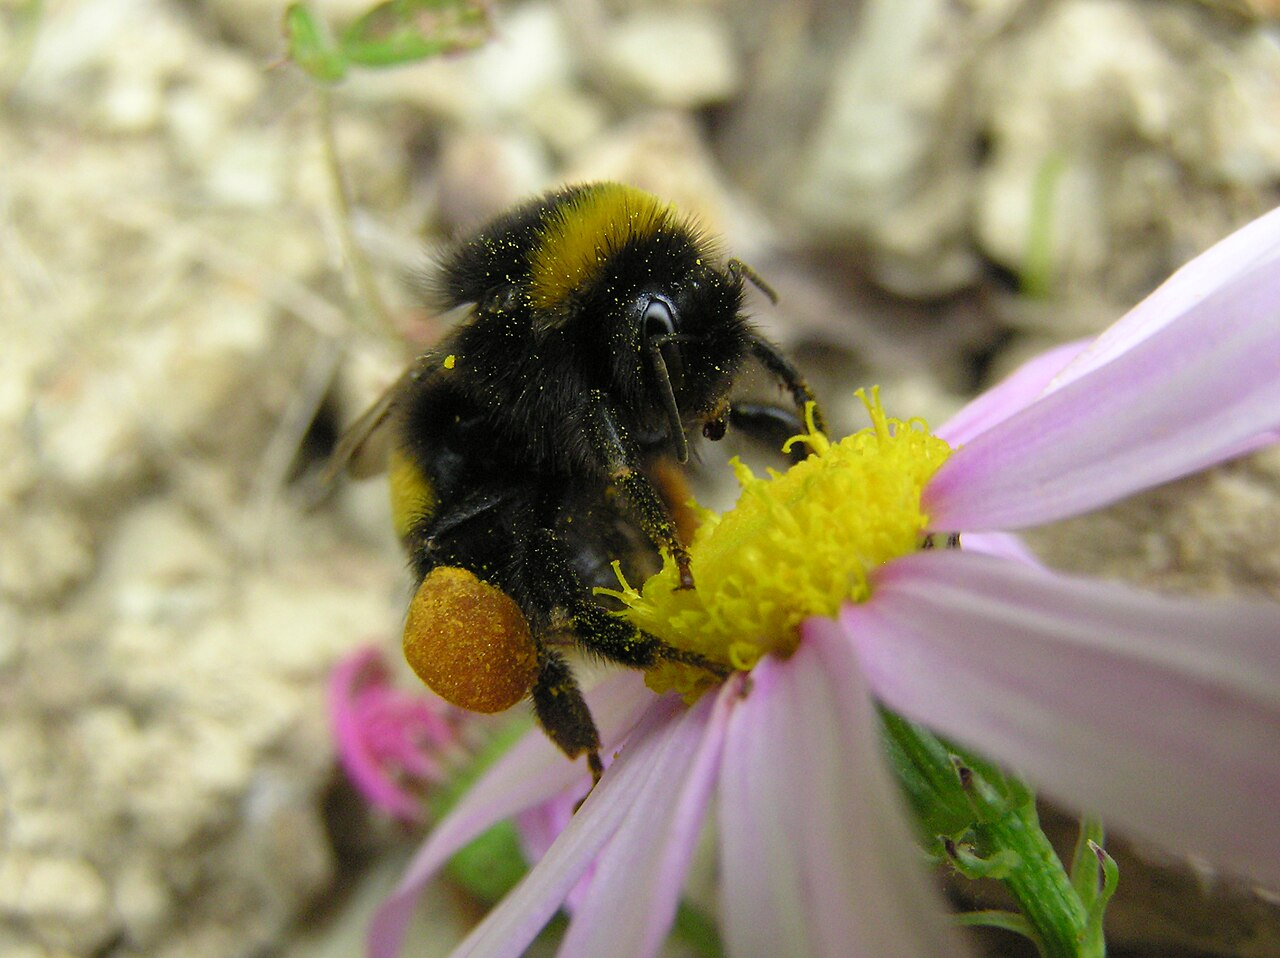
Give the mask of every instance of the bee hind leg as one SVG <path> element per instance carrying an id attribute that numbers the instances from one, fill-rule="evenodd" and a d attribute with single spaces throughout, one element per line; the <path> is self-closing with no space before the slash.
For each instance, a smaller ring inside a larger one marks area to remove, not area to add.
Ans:
<path id="1" fill-rule="evenodd" d="M 531 696 L 536 716 L 547 736 L 571 759 L 585 753 L 594 784 L 601 776 L 603 769 L 599 754 L 600 748 L 599 733 L 577 682 L 567 662 L 560 653 L 543 647 L 539 655 L 539 672 L 531 692 Z"/>

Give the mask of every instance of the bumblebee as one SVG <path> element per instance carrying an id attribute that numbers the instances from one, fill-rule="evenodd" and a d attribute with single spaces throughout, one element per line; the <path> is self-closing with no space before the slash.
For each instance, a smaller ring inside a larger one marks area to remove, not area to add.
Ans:
<path id="1" fill-rule="evenodd" d="M 571 759 L 584 754 L 594 778 L 601 774 L 599 734 L 562 650 L 566 645 L 639 670 L 673 659 L 723 674 L 723 668 L 638 630 L 595 601 L 591 587 L 616 583 L 609 564 L 616 558 L 637 582 L 657 567 L 661 550 L 675 559 L 682 589 L 695 586 L 684 542 L 692 531 L 681 465 L 688 460 L 691 434 L 718 440 L 729 426 L 775 446 L 801 430 L 799 414 L 783 407 L 728 401 L 735 377 L 752 357 L 783 384 L 800 412 L 814 397 L 796 367 L 743 316 L 745 283 L 773 292 L 740 260 L 723 259 L 714 243 L 672 207 L 645 192 L 615 183 L 596 183 L 554 191 L 498 217 L 444 258 L 433 291 L 440 310 L 467 308 L 466 316 L 439 344 L 428 350 L 340 441 L 334 458 L 358 476 L 387 449 L 395 523 L 418 583 L 405 626 L 405 656 L 427 684 L 449 701 L 476 711 L 499 712 L 528 695 L 546 735 Z"/>

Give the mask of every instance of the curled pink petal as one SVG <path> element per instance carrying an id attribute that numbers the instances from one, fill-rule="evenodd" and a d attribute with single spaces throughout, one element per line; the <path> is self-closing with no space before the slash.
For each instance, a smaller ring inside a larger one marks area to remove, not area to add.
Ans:
<path id="1" fill-rule="evenodd" d="M 1249 272 L 1204 297 L 1123 354 L 1055 390 L 976 437 L 949 458 L 925 490 L 924 505 L 934 529 L 972 531 L 1010 530 L 1043 523 L 1098 508 L 1138 491 L 1192 472 L 1235 452 L 1262 433 L 1280 428 L 1280 270 L 1267 265 Z"/>
<path id="2" fill-rule="evenodd" d="M 413 859 L 400 883 L 374 915 L 368 935 L 369 958 L 397 958 L 406 929 L 422 890 L 451 856 L 494 824 L 567 792 L 586 793 L 587 781 L 581 761 L 571 763 L 538 729 L 532 729 L 479 779 L 464 798 L 435 827 Z M 654 698 L 638 675 L 629 673 L 616 673 L 585 694 L 607 747 L 612 747 L 631 731 L 645 706 Z"/>
<path id="3" fill-rule="evenodd" d="M 595 958 L 604 954 L 616 958 L 648 958 L 658 952 L 670 929 L 717 775 L 729 712 L 738 701 L 743 682 L 737 679 L 725 683 L 717 694 L 707 694 L 680 718 L 669 745 L 657 758 L 648 779 L 634 794 L 625 797 L 631 806 L 619 828 L 599 856 L 587 891 L 578 905 L 557 958 Z"/>
<path id="4" fill-rule="evenodd" d="M 1104 332 L 1060 372 L 1049 386 L 1050 391 L 1091 372 L 1132 348 L 1199 304 L 1204 299 L 1249 273 L 1262 269 L 1280 269 L 1280 209 L 1276 209 L 1240 228 L 1183 266 L 1150 295 Z"/>
<path id="5" fill-rule="evenodd" d="M 870 602 L 845 608 L 841 615 L 873 692 L 892 708 L 1011 766 L 1063 802 L 1102 815 L 1120 830 L 1178 851 L 1195 853 L 1227 869 L 1280 888 L 1280 821 L 1275 804 L 1280 787 L 1280 605 L 1234 601 L 1192 601 L 1145 594 L 1122 586 L 1052 575 L 976 554 L 920 553 L 886 566 L 877 577 Z"/>
<path id="6" fill-rule="evenodd" d="M 947 923 L 941 904 L 916 853 L 897 792 L 881 757 L 875 716 L 848 639 L 834 620 L 810 619 L 798 650 L 789 661 L 762 660 L 752 673 L 750 691 L 730 717 L 723 761 L 719 804 L 722 853 L 722 904 L 725 941 L 733 958 L 916 958 L 926 955 L 962 956 L 967 952 L 960 934 Z"/>
<path id="7" fill-rule="evenodd" d="M 332 670 L 329 682 L 329 712 L 338 757 L 350 781 L 368 802 L 406 821 L 418 821 L 422 814 L 421 798 L 405 784 L 414 778 L 423 783 L 439 780 L 441 770 L 432 752 L 443 751 L 454 743 L 458 735 L 446 716 L 447 704 L 395 689 L 379 648 L 366 646 L 340 661 Z"/>
<path id="8" fill-rule="evenodd" d="M 1043 567 L 1041 561 L 1017 535 L 1009 533 L 987 532 L 989 533 L 967 533 L 962 535 L 961 542 L 962 548 L 968 551 L 1020 562 L 1031 567 Z"/>

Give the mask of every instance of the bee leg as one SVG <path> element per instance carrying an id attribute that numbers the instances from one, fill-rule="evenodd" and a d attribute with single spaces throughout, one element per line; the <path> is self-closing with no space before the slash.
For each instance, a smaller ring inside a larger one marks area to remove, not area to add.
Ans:
<path id="1" fill-rule="evenodd" d="M 598 781 L 603 770 L 599 754 L 600 748 L 599 733 L 576 680 L 567 662 L 559 652 L 543 647 L 539 653 L 539 672 L 531 693 L 535 713 L 540 724 L 549 738 L 571 759 L 585 753 L 594 783 Z"/>
<path id="2" fill-rule="evenodd" d="M 720 678 L 726 678 L 733 670 L 709 660 L 699 654 L 671 646 L 654 636 L 641 630 L 590 601 L 578 600 L 571 606 L 571 615 L 578 644 L 587 651 L 617 663 L 639 669 L 651 668 L 664 661 L 676 662 L 704 669 Z"/>
<path id="3" fill-rule="evenodd" d="M 598 401 L 592 418 L 594 443 L 601 457 L 611 484 L 621 492 L 638 518 L 643 531 L 658 547 L 670 553 L 679 569 L 680 589 L 692 589 L 694 585 L 688 552 L 681 540 L 672 516 L 658 491 L 637 464 L 637 457 L 624 439 L 623 432 L 603 402 Z"/>
<path id="4" fill-rule="evenodd" d="M 776 451 L 780 450 L 789 438 L 807 433 L 805 422 L 792 410 L 761 403 L 736 402 L 730 407 L 728 419 L 730 426 L 755 441 Z M 810 453 L 809 447 L 803 443 L 794 443 L 787 454 L 793 464 L 803 461 Z"/>
<path id="5" fill-rule="evenodd" d="M 814 424 L 818 431 L 825 432 L 824 418 L 816 404 L 815 396 L 797 367 L 773 344 L 760 336 L 751 336 L 750 344 L 752 353 L 766 370 L 778 378 L 789 391 L 797 407 L 803 413 L 808 402 L 815 403 L 813 414 Z"/>
<path id="6" fill-rule="evenodd" d="M 446 515 L 434 517 L 435 521 L 431 524 L 431 535 L 426 544 L 430 549 L 432 540 L 456 533 L 458 529 L 478 518 L 482 517 L 504 505 L 506 500 L 500 495 L 485 494 L 464 499 L 459 506 Z"/>
<path id="7" fill-rule="evenodd" d="M 673 647 L 606 610 L 591 599 L 590 594 L 571 565 L 563 542 L 545 529 L 540 537 L 539 558 L 542 562 L 547 588 L 546 601 L 565 611 L 577 644 L 585 651 L 622 665 L 642 669 L 650 668 L 664 661 L 678 662 L 705 669 L 719 677 L 727 677 L 732 670 L 695 653 Z"/>
<path id="8" fill-rule="evenodd" d="M 650 481 L 642 472 L 630 466 L 624 466 L 610 472 L 610 479 L 613 485 L 619 489 L 639 515 L 641 527 L 651 540 L 661 548 L 671 554 L 679 572 L 679 589 L 694 589 L 690 557 L 678 534 L 675 523 L 664 503 Z"/>

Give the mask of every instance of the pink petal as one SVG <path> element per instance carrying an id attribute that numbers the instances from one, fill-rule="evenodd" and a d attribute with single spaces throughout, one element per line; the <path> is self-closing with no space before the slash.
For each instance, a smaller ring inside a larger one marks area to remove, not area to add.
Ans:
<path id="1" fill-rule="evenodd" d="M 672 742 L 653 769 L 648 780 L 633 797 L 626 819 L 598 859 L 588 892 L 575 911 L 573 920 L 559 953 L 559 958 L 594 958 L 602 956 L 643 958 L 655 954 L 662 944 L 673 921 L 686 874 L 703 822 L 718 769 L 728 715 L 740 696 L 741 680 L 727 682 L 716 695 L 707 694 L 680 719 L 680 728 L 673 730 Z"/>
<path id="2" fill-rule="evenodd" d="M 400 951 L 404 933 L 422 889 L 458 850 L 496 823 L 576 787 L 580 793 L 586 790 L 581 760 L 572 763 L 537 729 L 531 730 L 480 778 L 447 816 L 438 823 L 415 856 L 397 888 L 375 913 L 368 934 L 369 958 L 396 958 Z M 654 699 L 636 674 L 618 673 L 585 694 L 605 743 L 618 742 L 633 726 L 642 707 Z"/>
<path id="3" fill-rule="evenodd" d="M 536 862 L 542 858 L 558 836 L 569 824 L 580 798 L 567 792 L 520 813 L 516 820 L 522 850 L 527 861 Z"/>
<path id="4" fill-rule="evenodd" d="M 1080 340 L 1050 350 L 1024 364 L 1001 383 L 979 395 L 936 432 L 953 446 L 963 444 L 1038 398 L 1106 364 L 1155 333 L 1221 287 L 1260 266 L 1280 261 L 1280 208 L 1241 228 L 1178 270 L 1164 284 L 1094 340 Z"/>
<path id="5" fill-rule="evenodd" d="M 1269 263 L 1235 279 L 1231 285 L 1209 294 L 1122 355 L 1055 390 L 975 438 L 952 455 L 925 490 L 925 508 L 934 530 L 1015 530 L 1092 510 L 1151 486 L 1194 471 L 1234 453 L 1259 434 L 1280 427 L 1280 270 Z"/>
<path id="6" fill-rule="evenodd" d="M 1102 816 L 1121 830 L 1280 887 L 1280 761 L 1280 604 L 1162 598 L 1116 585 L 1054 575 L 978 555 L 937 552 L 903 558 L 881 570 L 871 600 L 841 613 L 872 689 L 888 706 L 1007 764 L 1061 800 Z"/>
<path id="7" fill-rule="evenodd" d="M 935 432 L 953 447 L 969 442 L 974 437 L 1029 405 L 1043 393 L 1056 375 L 1091 344 L 1092 340 L 1080 339 L 1051 349 L 1027 361 L 1006 378 L 972 400 Z"/>
<path id="8" fill-rule="evenodd" d="M 451 958 L 519 958 L 634 809 L 637 796 L 651 790 L 654 778 L 667 785 L 662 773 L 669 769 L 674 753 L 683 753 L 696 745 L 704 722 L 686 722 L 687 711 L 675 696 L 657 700 L 644 715 L 612 765 L 550 849 L 517 886 L 486 917 L 451 954 Z"/>
<path id="9" fill-rule="evenodd" d="M 525 860 L 529 862 L 540 861 L 570 822 L 581 799 L 577 793 L 565 793 L 558 797 L 521 813 L 516 819 L 516 826 Z M 583 874 L 575 885 L 567 894 L 562 908 L 570 914 L 574 913 L 590 885 L 595 870 L 593 864 Z"/>
<path id="10" fill-rule="evenodd" d="M 847 637 L 835 621 L 814 619 L 807 622 L 798 652 L 787 662 L 766 658 L 753 670 L 751 690 L 730 716 L 720 787 L 723 919 L 726 943 L 733 958 L 917 958 L 924 955 L 965 955 L 964 939 L 945 920 L 943 906 L 926 877 L 896 791 L 881 758 L 873 708 Z"/>

